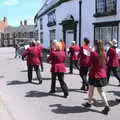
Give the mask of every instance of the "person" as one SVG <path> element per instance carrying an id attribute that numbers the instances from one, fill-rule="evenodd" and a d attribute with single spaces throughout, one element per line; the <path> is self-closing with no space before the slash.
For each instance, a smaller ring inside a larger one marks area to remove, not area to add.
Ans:
<path id="1" fill-rule="evenodd" d="M 43 63 L 43 55 L 42 50 L 43 52 L 43 46 L 41 45 L 39 40 L 36 41 L 36 46 L 40 49 L 41 57 L 40 62 L 41 60 L 40 64 L 41 62 L 41 72 L 45 71 L 44 70 Z"/>
<path id="2" fill-rule="evenodd" d="M 107 79 L 109 84 L 109 80 L 111 72 L 112 71 L 114 76 L 116 77 L 119 82 L 118 86 L 120 86 L 120 75 L 117 70 L 117 69 L 119 66 L 119 62 L 118 55 L 116 51 L 117 45 L 117 41 L 115 40 L 109 42 L 110 47 L 107 53 L 108 62 L 107 65 L 108 65 L 107 70 Z"/>
<path id="3" fill-rule="evenodd" d="M 54 39 L 50 46 L 50 54 L 52 54 L 52 52 L 56 51 L 56 43 L 58 42 L 55 38 L 55 41 Z"/>
<path id="4" fill-rule="evenodd" d="M 65 51 L 65 44 L 63 40 L 61 38 L 60 40 L 61 50 L 64 51 Z"/>
<path id="5" fill-rule="evenodd" d="M 88 102 L 84 104 L 82 104 L 86 107 L 91 107 L 91 104 L 94 91 L 94 87 L 97 87 L 98 92 L 103 100 L 105 104 L 105 108 L 102 111 L 103 114 L 109 114 L 107 113 L 111 110 L 110 109 L 106 96 L 106 95 L 104 91 L 103 87 L 107 85 L 107 79 L 106 64 L 107 60 L 105 51 L 104 52 L 103 41 L 99 40 L 97 40 L 95 44 L 95 51 L 91 52 L 89 64 L 90 68 L 91 66 L 89 73 L 89 83 L 88 81 L 89 85 L 88 96 Z"/>
<path id="6" fill-rule="evenodd" d="M 52 79 L 51 84 L 51 88 L 50 93 L 54 93 L 56 92 L 55 90 L 56 78 L 57 76 L 59 81 L 64 94 L 64 97 L 67 98 L 68 94 L 68 88 L 65 82 L 64 81 L 64 72 L 66 72 L 65 62 L 64 64 L 65 60 L 65 56 L 66 58 L 65 53 L 65 52 L 61 50 L 60 44 L 58 42 L 56 45 L 56 51 L 52 52 L 48 58 L 48 62 L 51 63 L 51 77 Z"/>
<path id="7" fill-rule="evenodd" d="M 88 86 L 87 77 L 88 70 L 89 64 L 88 66 L 90 56 L 90 52 L 91 50 L 90 49 L 89 42 L 88 38 L 84 38 L 84 45 L 80 48 L 80 52 L 78 56 L 78 61 L 80 68 L 79 70 L 80 76 L 82 79 L 82 85 L 81 90 L 87 91 L 88 90 Z"/>
<path id="8" fill-rule="evenodd" d="M 13 58 L 17 58 L 18 55 L 19 57 L 19 50 L 20 46 L 16 40 L 14 47 L 15 49 L 15 57 Z"/>
<path id="9" fill-rule="evenodd" d="M 73 65 L 75 65 L 75 66 L 79 71 L 78 60 L 78 54 L 80 50 L 80 47 L 74 42 L 76 41 L 72 41 L 71 46 L 69 49 L 68 54 L 70 56 L 69 60 L 70 58 L 70 65 L 69 70 L 69 74 L 73 74 Z"/>
<path id="10" fill-rule="evenodd" d="M 30 47 L 26 50 L 24 52 L 22 56 L 23 61 L 25 57 L 27 58 L 27 62 L 28 74 L 28 82 L 30 82 L 31 84 L 32 80 L 32 72 L 34 67 L 34 69 L 36 73 L 38 81 L 39 79 L 39 84 L 43 83 L 42 82 L 42 80 L 40 72 L 39 66 L 41 63 L 40 64 L 41 60 L 40 62 L 41 56 L 40 49 L 37 47 L 36 46 L 35 41 L 33 41 L 30 43 Z"/>

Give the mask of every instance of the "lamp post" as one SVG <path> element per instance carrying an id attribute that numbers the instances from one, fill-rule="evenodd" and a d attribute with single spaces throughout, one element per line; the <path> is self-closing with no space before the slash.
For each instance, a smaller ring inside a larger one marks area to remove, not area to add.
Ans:
<path id="1" fill-rule="evenodd" d="M 79 46 L 81 46 L 81 29 L 82 31 L 81 27 L 82 19 L 81 21 L 82 17 L 81 19 L 82 15 L 82 0 L 78 0 L 79 4 Z"/>

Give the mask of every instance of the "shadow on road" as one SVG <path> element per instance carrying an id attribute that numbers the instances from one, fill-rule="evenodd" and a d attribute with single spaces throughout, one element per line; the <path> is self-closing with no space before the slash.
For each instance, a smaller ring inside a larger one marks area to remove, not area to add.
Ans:
<path id="1" fill-rule="evenodd" d="M 42 80 L 51 80 L 51 78 L 46 78 L 48 77 L 44 78 L 46 77 L 42 77 Z M 33 78 L 34 81 L 39 80 L 37 78 Z"/>
<path id="2" fill-rule="evenodd" d="M 28 82 L 26 80 L 25 82 L 23 81 L 14 80 L 9 82 L 8 81 L 7 85 L 19 85 L 24 84 L 28 84 Z"/>
<path id="3" fill-rule="evenodd" d="M 57 114 L 63 114 L 76 113 L 82 113 L 92 111 L 92 112 L 101 113 L 100 111 L 86 108 L 81 106 L 64 106 L 60 104 L 56 104 L 48 106 L 51 107 L 55 107 L 55 109 L 52 109 L 52 113 L 53 112 Z"/>
<path id="4" fill-rule="evenodd" d="M 2 76 L 1 74 L 0 78 L 4 78 L 3 74 Z"/>
<path id="5" fill-rule="evenodd" d="M 19 72 L 27 72 L 29 70 L 22 70 Z"/>
<path id="6" fill-rule="evenodd" d="M 29 91 L 31 92 L 27 92 L 25 96 L 26 97 L 43 97 L 52 96 L 59 97 L 63 98 L 64 97 L 56 94 L 53 94 L 41 91 Z"/>
<path id="7" fill-rule="evenodd" d="M 108 93 L 113 93 L 115 96 L 120 97 L 120 91 L 108 91 Z"/>
<path id="8" fill-rule="evenodd" d="M 73 88 L 69 88 L 69 92 L 74 92 L 85 93 L 86 95 L 87 91 L 83 91 L 79 89 Z M 62 87 L 56 87 L 56 92 L 61 93 L 59 92 L 63 92 L 61 88 Z"/>

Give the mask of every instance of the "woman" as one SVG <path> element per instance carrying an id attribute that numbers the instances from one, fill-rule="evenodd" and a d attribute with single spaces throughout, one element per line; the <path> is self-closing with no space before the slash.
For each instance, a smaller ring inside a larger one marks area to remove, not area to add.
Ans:
<path id="1" fill-rule="evenodd" d="M 107 75 L 108 83 L 109 81 L 109 80 L 111 72 L 112 71 L 114 76 L 118 79 L 119 83 L 118 86 L 120 86 L 120 75 L 117 70 L 117 69 L 119 66 L 119 60 L 118 55 L 116 50 L 117 46 L 117 42 L 118 41 L 114 40 L 109 42 L 110 46 L 110 47 L 107 53 L 108 61 Z"/>
<path id="2" fill-rule="evenodd" d="M 110 110 L 108 102 L 106 96 L 105 92 L 103 91 L 103 87 L 107 85 L 107 81 L 106 66 L 106 55 L 104 51 L 103 42 L 101 40 L 97 40 L 99 41 L 96 41 L 95 47 L 95 51 L 91 52 L 91 54 L 89 64 L 91 68 L 90 67 L 89 78 L 89 84 L 88 99 L 88 103 L 84 104 L 85 107 L 91 107 L 91 103 L 93 95 L 94 89 L 96 86 L 98 91 L 98 92 L 103 100 L 105 104 L 105 108 L 102 111 L 103 114 L 108 114 L 109 110 Z"/>
<path id="3" fill-rule="evenodd" d="M 50 54 L 50 56 L 48 58 L 48 62 L 52 63 L 51 64 L 51 78 L 52 76 L 51 88 L 50 93 L 54 93 L 56 92 L 55 90 L 56 78 L 57 76 L 59 81 L 64 94 L 64 97 L 67 98 L 68 94 L 68 88 L 65 82 L 64 81 L 64 72 L 66 72 L 66 68 L 64 63 L 65 61 L 65 52 L 63 51 L 61 51 L 60 44 L 57 43 L 56 46 L 56 50 Z"/>

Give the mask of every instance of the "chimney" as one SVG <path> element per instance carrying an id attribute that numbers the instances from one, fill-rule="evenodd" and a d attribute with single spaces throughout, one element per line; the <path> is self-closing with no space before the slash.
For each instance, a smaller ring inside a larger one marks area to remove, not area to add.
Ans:
<path id="1" fill-rule="evenodd" d="M 24 25 L 27 25 L 27 20 L 24 20 Z"/>
<path id="2" fill-rule="evenodd" d="M 21 20 L 20 22 L 20 26 L 24 25 L 23 24 Z"/>
<path id="3" fill-rule="evenodd" d="M 7 17 L 4 17 L 3 20 L 6 24 L 7 21 Z"/>

